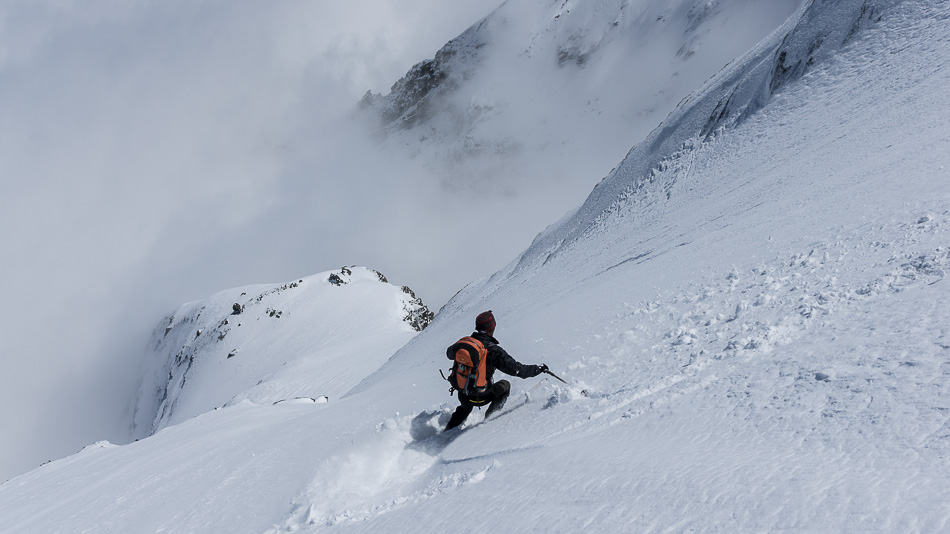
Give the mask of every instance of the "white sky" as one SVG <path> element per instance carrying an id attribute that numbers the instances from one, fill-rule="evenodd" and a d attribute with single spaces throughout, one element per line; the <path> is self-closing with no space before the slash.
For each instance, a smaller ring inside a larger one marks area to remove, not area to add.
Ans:
<path id="1" fill-rule="evenodd" d="M 409 0 L 237 2 L 221 0 L 100 0 L 86 4 L 63 0 L 8 0 L 0 4 L 0 290 L 0 482 L 101 439 L 123 441 L 143 347 L 157 321 L 180 304 L 232 286 L 288 280 L 350 264 L 364 264 L 386 273 L 393 283 L 411 285 L 426 299 L 425 275 L 407 267 L 411 246 L 425 233 L 427 221 L 408 221 L 403 242 L 372 238 L 391 216 L 411 217 L 414 199 L 400 196 L 401 184 L 385 180 L 386 156 L 367 155 L 362 130 L 346 119 L 366 89 L 382 93 L 414 63 L 431 56 L 440 46 L 498 5 L 500 0 Z M 449 288 L 438 288 L 429 300 L 445 302 Z"/>

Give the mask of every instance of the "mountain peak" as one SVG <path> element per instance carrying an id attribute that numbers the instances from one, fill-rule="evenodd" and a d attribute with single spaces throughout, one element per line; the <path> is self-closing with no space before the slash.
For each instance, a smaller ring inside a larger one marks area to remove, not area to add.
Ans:
<path id="1" fill-rule="evenodd" d="M 164 319 L 155 330 L 147 354 L 148 371 L 141 387 L 134 420 L 134 434 L 141 436 L 200 413 L 245 398 L 264 403 L 302 396 L 337 398 L 387 359 L 395 350 L 432 321 L 433 314 L 410 288 L 392 286 L 383 274 L 370 268 L 351 266 L 280 284 L 255 285 L 222 291 L 206 299 L 186 304 Z M 288 370 L 314 369 L 326 368 L 315 381 L 293 380 Z"/>

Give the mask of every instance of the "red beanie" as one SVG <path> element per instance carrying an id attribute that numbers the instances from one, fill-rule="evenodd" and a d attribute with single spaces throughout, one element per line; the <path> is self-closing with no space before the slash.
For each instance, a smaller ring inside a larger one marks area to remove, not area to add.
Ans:
<path id="1" fill-rule="evenodd" d="M 478 315 L 475 322 L 475 326 L 477 331 L 493 334 L 496 326 L 496 322 L 491 310 L 489 310 Z"/>

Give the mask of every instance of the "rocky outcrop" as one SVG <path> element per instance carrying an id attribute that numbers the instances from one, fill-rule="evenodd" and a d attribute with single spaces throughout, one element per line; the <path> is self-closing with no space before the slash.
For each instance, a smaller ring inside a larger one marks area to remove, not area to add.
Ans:
<path id="1" fill-rule="evenodd" d="M 436 101 L 439 96 L 444 96 L 459 86 L 470 74 L 479 60 L 478 50 L 487 44 L 483 30 L 485 21 L 483 20 L 449 42 L 435 54 L 434 58 L 423 61 L 415 65 L 391 87 L 390 93 L 384 96 L 367 91 L 359 104 L 359 108 L 363 110 L 371 109 L 378 114 L 384 129 L 409 129 L 431 118 L 435 111 Z"/>
<path id="2" fill-rule="evenodd" d="M 416 297 L 415 293 L 407 286 L 403 286 L 401 290 L 412 298 L 405 302 L 404 309 L 406 314 L 403 320 L 411 325 L 414 330 L 421 331 L 427 327 L 431 323 L 434 318 L 434 313 L 430 311 L 420 298 Z"/>

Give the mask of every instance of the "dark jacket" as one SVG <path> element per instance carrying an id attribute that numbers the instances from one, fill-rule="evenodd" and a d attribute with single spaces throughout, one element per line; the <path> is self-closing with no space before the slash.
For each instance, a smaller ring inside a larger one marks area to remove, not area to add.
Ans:
<path id="1" fill-rule="evenodd" d="M 486 364 L 486 378 L 490 387 L 493 382 L 493 375 L 496 369 L 506 374 L 522 378 L 530 378 L 540 374 L 540 367 L 536 365 L 525 365 L 518 362 L 499 345 L 497 339 L 485 333 L 475 332 L 470 336 L 484 343 L 488 353 Z M 450 360 L 454 360 L 455 353 L 459 350 L 458 343 L 449 346 L 445 354 Z"/>

